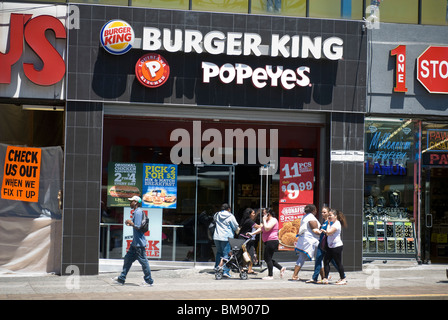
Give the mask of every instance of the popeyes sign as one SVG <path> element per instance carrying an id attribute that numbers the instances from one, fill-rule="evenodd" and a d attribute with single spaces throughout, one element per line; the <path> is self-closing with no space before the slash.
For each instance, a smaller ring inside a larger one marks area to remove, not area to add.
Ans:
<path id="1" fill-rule="evenodd" d="M 55 84 L 63 79 L 66 71 L 64 58 L 50 41 L 46 34 L 47 30 L 52 31 L 54 39 L 66 39 L 67 35 L 65 26 L 59 19 L 53 16 L 44 14 L 35 16 L 36 15 L 25 13 L 11 13 L 9 27 L 9 40 L 7 34 L 8 30 L 2 29 L 2 37 L 8 39 L 6 45 L 2 44 L 7 49 L 0 53 L 0 84 L 11 84 L 13 66 L 17 63 L 28 50 L 24 50 L 25 46 L 29 46 L 38 58 L 28 56 L 22 64 L 22 69 L 25 76 L 27 78 L 35 84 L 42 86 L 50 86 Z M 29 59 L 36 62 L 24 62 Z"/>
<path id="2" fill-rule="evenodd" d="M 436 46 L 429 46 L 417 59 L 417 79 L 428 92 L 431 93 L 448 94 L 448 47 Z M 394 92 L 407 92 L 406 83 L 406 45 L 400 45 L 391 51 L 391 55 L 396 57 L 396 66 L 395 83 Z"/>

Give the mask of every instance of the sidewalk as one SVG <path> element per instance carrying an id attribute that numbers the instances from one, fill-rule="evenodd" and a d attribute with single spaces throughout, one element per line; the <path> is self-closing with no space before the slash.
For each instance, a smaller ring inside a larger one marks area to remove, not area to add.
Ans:
<path id="1" fill-rule="evenodd" d="M 46 275 L 34 276 L 4 275 L 0 276 L 0 300 L 27 300 L 40 299 L 49 300 L 96 299 L 109 300 L 121 299 L 189 300 L 210 299 L 252 300 L 333 299 L 438 299 L 448 300 L 448 281 L 446 272 L 448 265 L 419 265 L 415 262 L 389 261 L 386 265 L 380 261 L 364 264 L 364 271 L 347 272 L 348 285 L 340 286 L 333 284 L 339 278 L 336 272 L 332 272 L 333 279 L 329 285 L 313 284 L 304 283 L 312 276 L 311 265 L 304 268 L 299 275 L 304 281 L 290 281 L 293 267 L 289 265 L 282 280 L 277 269 L 274 273 L 274 280 L 268 281 L 260 279 L 267 274 L 267 270 L 250 276 L 248 280 L 241 280 L 236 272 L 231 279 L 215 280 L 213 270 L 209 267 L 184 268 L 172 269 L 155 265 L 151 266 L 154 283 L 153 287 L 141 287 L 142 273 L 138 264 L 133 266 L 129 274 L 125 285 L 121 286 L 112 284 L 111 278 L 118 276 L 118 272 L 105 271 L 96 276 L 66 276 Z"/>

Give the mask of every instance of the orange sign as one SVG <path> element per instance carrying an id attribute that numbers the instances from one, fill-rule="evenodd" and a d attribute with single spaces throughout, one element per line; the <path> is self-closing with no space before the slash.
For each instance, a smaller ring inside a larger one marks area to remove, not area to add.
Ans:
<path id="1" fill-rule="evenodd" d="M 147 87 L 154 88 L 158 87 L 164 84 L 168 79 L 170 72 L 170 68 L 167 62 L 161 55 L 153 53 L 149 53 L 141 57 L 136 64 L 135 68 L 135 72 L 136 76 L 140 83 Z"/>
<path id="2" fill-rule="evenodd" d="M 1 198 L 12 200 L 32 202 L 38 202 L 41 161 L 41 148 L 33 148 L 9 146 L 8 145 L 6 153 L 3 178 L 1 193 Z"/>

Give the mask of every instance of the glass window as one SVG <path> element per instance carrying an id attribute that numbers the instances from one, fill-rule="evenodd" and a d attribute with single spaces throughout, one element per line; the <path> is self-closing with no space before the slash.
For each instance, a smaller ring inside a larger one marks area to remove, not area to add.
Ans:
<path id="1" fill-rule="evenodd" d="M 363 0 L 314 0 L 309 2 L 309 16 L 319 18 L 332 18 L 355 19 L 362 19 L 363 13 L 362 6 Z"/>
<path id="2" fill-rule="evenodd" d="M 172 9 L 177 9 L 188 10 L 189 8 L 189 0 L 168 0 L 170 1 L 162 0 L 132 0 L 132 6 L 139 7 L 163 8 Z"/>
<path id="3" fill-rule="evenodd" d="M 448 1 L 444 0 L 422 0 L 421 22 L 422 24 L 443 25 L 448 25 Z"/>
<path id="4" fill-rule="evenodd" d="M 249 161 L 249 156 L 255 154 L 251 147 L 244 147 L 244 161 L 230 165 L 207 165 L 179 164 L 177 174 L 177 208 L 163 208 L 163 215 L 161 260 L 192 261 L 213 261 L 214 257 L 213 250 L 214 246 L 207 236 L 207 223 L 230 192 L 233 196 L 226 201 L 233 203 L 233 211 L 239 223 L 245 207 L 260 208 L 260 196 L 264 191 L 269 193 L 269 205 L 278 213 L 279 203 L 279 173 L 271 176 L 269 191 L 262 190 L 259 172 L 260 165 L 256 159 Z M 110 197 L 116 197 L 110 191 L 109 182 L 124 177 L 113 172 L 111 163 L 134 164 L 152 163 L 159 164 L 171 164 L 171 153 L 174 146 L 179 146 L 179 141 L 171 137 L 174 130 L 192 132 L 194 123 L 190 121 L 165 119 L 136 118 L 123 118 L 105 115 L 104 122 L 103 149 L 102 199 L 102 229 L 100 246 L 102 258 L 121 258 L 123 254 L 123 244 L 126 239 L 123 235 L 123 218 L 129 205 L 127 201 L 111 201 Z M 284 124 L 235 122 L 204 120 L 200 122 L 200 130 L 224 137 L 227 130 L 244 130 L 251 129 L 258 134 L 259 130 L 278 130 L 278 157 L 296 157 L 313 158 L 318 165 L 320 127 L 305 126 L 298 124 Z M 235 144 L 231 147 L 218 148 L 223 155 L 211 154 L 209 140 L 197 141 L 183 136 L 182 141 L 189 140 L 181 151 L 177 151 L 176 155 L 188 155 L 191 163 L 194 156 L 192 145 L 197 144 L 204 148 L 199 161 L 206 162 L 205 157 L 226 157 L 231 154 L 236 157 L 242 150 Z M 293 251 L 278 256 L 279 261 L 291 261 L 295 258 Z M 319 183 L 316 179 L 314 199 L 318 199 Z M 137 173 L 134 177 L 127 175 L 128 180 L 135 177 L 136 181 L 134 186 L 138 186 L 137 177 L 142 176 Z M 270 137 L 270 133 L 266 135 L 266 142 Z M 314 176 L 319 177 L 318 168 Z M 233 172 L 229 166 L 235 167 Z M 245 138 L 245 144 L 250 142 Z M 226 139 L 220 139 L 223 144 Z M 196 257 L 193 255 L 196 247 Z M 179 226 L 176 230 L 172 226 Z"/>
<path id="5" fill-rule="evenodd" d="M 446 200 L 448 191 L 448 124 L 444 121 L 434 122 L 422 122 L 422 132 L 421 136 L 422 142 L 422 177 L 421 186 L 422 214 L 422 230 L 422 243 L 426 249 L 422 252 L 424 256 L 423 260 L 439 263 L 448 263 L 448 205 Z"/>
<path id="6" fill-rule="evenodd" d="M 373 12 L 376 6 L 380 10 L 376 14 L 379 18 L 379 22 L 403 23 L 407 23 L 418 24 L 418 0 L 392 0 L 394 1 L 386 0 L 388 1 L 380 0 L 367 0 L 366 3 L 367 8 L 366 11 L 366 16 L 370 16 Z"/>
<path id="7" fill-rule="evenodd" d="M 128 6 L 129 2 L 128 0 L 81 0 L 79 1 L 68 1 L 72 3 L 75 2 L 86 3 L 90 3 L 107 5 L 115 5 L 124 6 Z"/>
<path id="8" fill-rule="evenodd" d="M 251 3 L 251 13 L 258 14 L 280 14 L 286 16 L 295 16 L 306 17 L 306 0 L 253 0 Z"/>
<path id="9" fill-rule="evenodd" d="M 364 15 L 363 8 L 363 0 L 342 0 L 342 7 L 341 14 L 342 18 L 349 19 L 360 20 L 362 19 Z M 349 9 L 345 9 L 344 6 L 349 7 L 350 11 L 346 11 Z"/>
<path id="10" fill-rule="evenodd" d="M 406 255 L 414 257 L 416 252 L 415 243 L 415 217 L 416 203 L 414 203 L 414 190 L 415 178 L 414 173 L 418 167 L 415 161 L 416 146 L 415 142 L 418 127 L 412 120 L 400 119 L 365 118 L 365 177 L 363 233 L 363 252 L 365 256 L 389 256 L 393 255 L 400 256 Z"/>
<path id="11" fill-rule="evenodd" d="M 192 10 L 203 11 L 223 12 L 242 13 L 248 13 L 248 0 L 192 0 Z"/>
<path id="12" fill-rule="evenodd" d="M 339 18 L 341 15 L 341 0 L 314 0 L 309 2 L 309 16 L 319 18 Z"/>

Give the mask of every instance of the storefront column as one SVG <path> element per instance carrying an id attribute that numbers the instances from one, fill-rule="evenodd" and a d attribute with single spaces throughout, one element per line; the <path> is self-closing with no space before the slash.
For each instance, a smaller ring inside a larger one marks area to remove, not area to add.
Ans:
<path id="1" fill-rule="evenodd" d="M 346 271 L 358 271 L 362 270 L 362 228 L 363 190 L 364 168 L 363 170 L 364 156 L 364 114 L 332 113 L 331 117 L 330 168 L 330 207 L 342 211 L 346 217 L 348 225 L 347 229 L 343 230 L 343 263 Z"/>
<path id="2" fill-rule="evenodd" d="M 79 275 L 93 275 L 98 274 L 99 253 L 99 231 L 101 200 L 101 175 L 102 143 L 103 103 L 67 102 L 65 131 L 66 133 L 64 158 L 65 162 L 64 182 L 63 225 L 62 266 L 62 274 L 71 274 L 74 267 L 79 269 Z"/>

